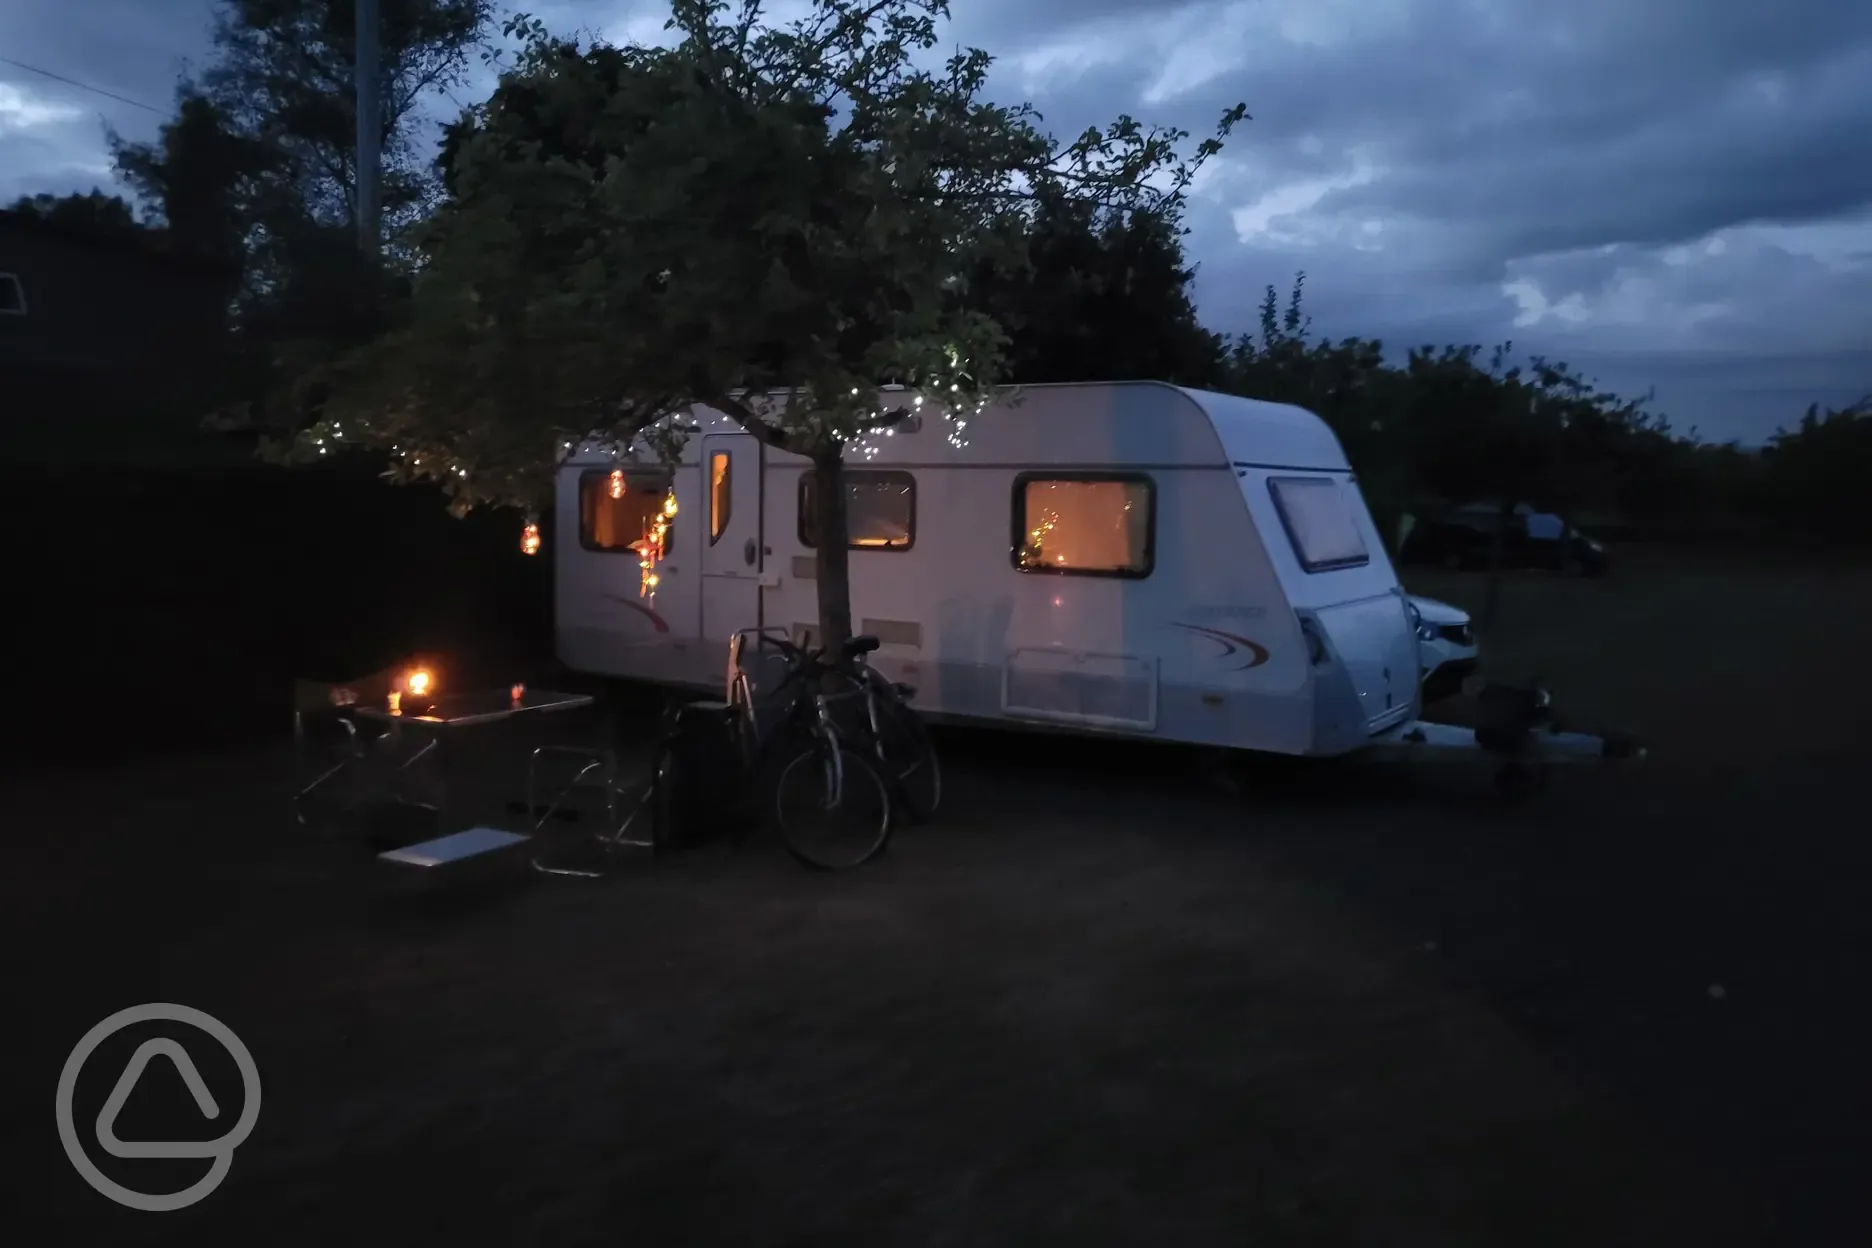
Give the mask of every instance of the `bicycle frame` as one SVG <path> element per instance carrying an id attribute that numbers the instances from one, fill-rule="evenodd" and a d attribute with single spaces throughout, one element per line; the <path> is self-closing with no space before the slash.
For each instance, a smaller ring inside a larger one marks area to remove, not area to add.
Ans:
<path id="1" fill-rule="evenodd" d="M 828 772 L 827 778 L 828 810 L 836 810 L 841 805 L 843 793 L 843 770 L 839 739 L 831 717 L 828 697 L 818 693 L 815 697 L 816 732 L 825 748 Z"/>
<path id="2" fill-rule="evenodd" d="M 771 626 L 737 630 L 730 640 L 728 700 L 741 726 L 742 747 L 750 762 L 763 745 L 753 689 L 741 660 L 747 640 L 777 636 L 789 667 L 788 677 L 769 696 L 776 697 L 796 681 L 816 682 L 837 668 L 818 654 L 794 645 L 784 629 Z M 878 724 L 873 673 L 858 659 L 855 665 L 865 670 L 855 689 L 829 694 L 814 686 L 811 692 L 812 712 L 808 730 L 825 748 L 829 810 L 837 809 L 842 801 L 844 779 L 841 749 L 844 743 L 831 712 L 833 702 L 854 697 L 863 697 L 874 749 L 877 753 Z M 797 701 L 804 694 L 804 689 L 792 694 Z"/>

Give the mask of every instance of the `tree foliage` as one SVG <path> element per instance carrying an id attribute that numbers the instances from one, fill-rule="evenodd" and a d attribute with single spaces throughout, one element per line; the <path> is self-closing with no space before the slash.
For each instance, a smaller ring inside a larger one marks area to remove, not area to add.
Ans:
<path id="1" fill-rule="evenodd" d="M 1006 333 L 1005 363 L 1007 378 L 1016 383 L 1153 379 L 1203 387 L 1216 386 L 1223 376 L 1226 342 L 1199 324 L 1191 288 L 1196 269 L 1186 263 L 1179 230 L 1162 215 L 1112 212 L 1082 200 L 1041 200 L 1020 230 L 1025 262 L 1013 266 L 986 261 L 978 265 L 968 290 L 971 304 L 991 317 Z"/>
<path id="2" fill-rule="evenodd" d="M 1067 204 L 1116 222 L 1151 218 L 1172 230 L 1188 181 L 1244 113 L 1231 109 L 1214 136 L 1185 151 L 1186 132 L 1148 129 L 1127 116 L 1061 144 L 1043 132 L 1032 109 L 982 100 L 990 56 L 970 48 L 926 67 L 948 10 L 945 0 L 817 0 L 804 19 L 769 25 L 758 0 L 674 0 L 672 49 L 575 44 L 522 17 L 508 27 L 527 47 L 492 97 L 453 126 L 446 145 L 446 199 L 416 235 L 423 266 L 403 323 L 325 375 L 327 417 L 299 444 L 316 455 L 342 437 L 389 453 L 395 477 L 440 479 L 462 508 L 485 502 L 538 509 L 551 492 L 556 449 L 593 436 L 623 444 L 669 414 L 698 404 L 723 412 L 766 445 L 811 457 L 819 477 L 822 626 L 830 639 L 848 631 L 841 458 L 847 443 L 909 417 L 912 403 L 882 389 L 897 384 L 928 395 L 962 427 L 1006 374 L 1006 331 L 971 295 L 971 280 L 1023 267 L 1040 204 Z"/>
<path id="3" fill-rule="evenodd" d="M 124 239 L 140 237 L 142 230 L 128 203 L 119 197 L 95 189 L 90 192 L 56 196 L 45 194 L 22 196 L 6 209 L 19 216 L 36 220 L 76 235 L 102 239 Z"/>
<path id="4" fill-rule="evenodd" d="M 245 365 L 226 395 L 256 423 L 292 424 L 299 418 L 288 383 L 339 350 L 381 330 L 386 297 L 413 257 L 402 241 L 410 225 L 426 215 L 440 186 L 415 140 L 415 108 L 426 95 L 460 85 L 492 26 L 493 0 L 380 0 L 384 218 L 390 273 L 356 250 L 355 5 L 352 0 L 222 0 L 216 13 L 213 54 L 205 68 L 178 85 L 176 114 L 150 143 L 111 138 L 117 173 L 135 192 L 147 220 L 164 227 L 177 246 L 226 262 Z"/>

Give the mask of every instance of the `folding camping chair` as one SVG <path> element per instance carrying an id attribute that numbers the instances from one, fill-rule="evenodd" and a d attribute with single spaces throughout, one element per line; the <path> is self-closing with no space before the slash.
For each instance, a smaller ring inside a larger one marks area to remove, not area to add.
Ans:
<path id="1" fill-rule="evenodd" d="M 295 681 L 293 707 L 293 774 L 289 804 L 290 826 L 306 826 L 306 801 L 334 795 L 346 779 L 356 776 L 370 765 L 382 761 L 394 735 L 364 721 L 354 712 L 360 706 L 385 704 L 402 669 L 400 665 L 354 680 L 341 682 Z M 432 738 L 397 765 L 397 772 L 405 772 L 438 747 Z"/>

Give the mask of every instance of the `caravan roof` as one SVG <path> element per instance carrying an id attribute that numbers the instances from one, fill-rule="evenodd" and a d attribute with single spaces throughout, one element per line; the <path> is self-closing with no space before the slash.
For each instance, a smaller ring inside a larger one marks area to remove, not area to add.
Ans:
<path id="1" fill-rule="evenodd" d="M 885 438 L 873 433 L 853 444 L 851 458 L 856 467 L 883 460 L 898 465 L 1080 461 L 1118 464 L 1148 463 L 1245 467 L 1343 473 L 1352 469 L 1333 431 L 1316 415 L 1300 407 L 1148 381 L 1055 383 L 1011 387 L 998 412 L 969 422 L 968 438 L 953 443 L 944 437 Z M 723 413 L 692 408 L 699 433 L 734 433 L 739 426 Z M 569 462 L 612 462 L 607 445 L 587 442 L 569 450 Z M 698 453 L 693 442 L 685 450 L 685 462 Z M 1056 436 L 1066 428 L 1072 432 L 1069 440 Z"/>
<path id="2" fill-rule="evenodd" d="M 1330 428 L 1316 414 L 1297 406 L 1185 388 L 1179 388 L 1208 415 L 1229 461 L 1239 466 L 1349 472 L 1351 468 L 1343 450 Z"/>

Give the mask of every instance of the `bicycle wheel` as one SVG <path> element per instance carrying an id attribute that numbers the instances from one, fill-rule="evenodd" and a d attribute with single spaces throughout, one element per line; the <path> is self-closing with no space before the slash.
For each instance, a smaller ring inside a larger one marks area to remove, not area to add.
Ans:
<path id="1" fill-rule="evenodd" d="M 893 794 L 909 819 L 921 823 L 931 818 L 940 804 L 942 793 L 940 765 L 926 725 L 917 713 L 902 702 L 890 701 L 879 705 L 879 747 L 883 763 L 893 786 Z"/>
<path id="2" fill-rule="evenodd" d="M 817 737 L 779 765 L 774 791 L 776 822 L 790 854 L 803 865 L 817 870 L 840 870 L 860 866 L 882 854 L 893 832 L 889 788 L 868 759 L 838 743 Z"/>

